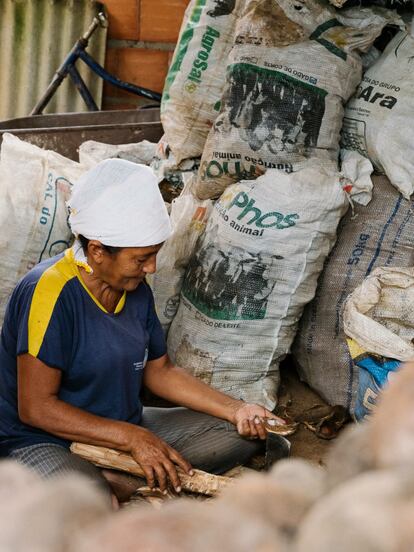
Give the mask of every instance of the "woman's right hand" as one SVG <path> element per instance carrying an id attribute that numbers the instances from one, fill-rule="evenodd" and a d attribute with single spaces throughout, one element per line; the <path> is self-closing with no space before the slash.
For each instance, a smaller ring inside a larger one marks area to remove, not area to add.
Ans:
<path id="1" fill-rule="evenodd" d="M 165 442 L 154 434 L 144 428 L 135 426 L 130 445 L 130 453 L 143 470 L 149 487 L 154 489 L 157 481 L 161 491 L 166 492 L 170 481 L 176 492 L 181 492 L 181 484 L 179 476 L 177 472 L 177 466 L 189 475 L 193 475 L 192 467 L 177 451 L 172 448 Z"/>

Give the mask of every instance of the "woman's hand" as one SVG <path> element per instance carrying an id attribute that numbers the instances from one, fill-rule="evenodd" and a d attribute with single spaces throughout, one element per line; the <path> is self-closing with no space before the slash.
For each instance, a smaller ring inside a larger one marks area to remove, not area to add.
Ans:
<path id="1" fill-rule="evenodd" d="M 181 492 L 181 484 L 177 470 L 177 466 L 190 475 L 192 475 L 192 466 L 176 451 L 154 434 L 144 428 L 135 426 L 131 440 L 130 453 L 143 470 L 149 487 L 152 488 L 156 486 L 156 480 L 161 491 L 166 492 L 169 481 L 172 485 L 177 493 Z"/>
<path id="2" fill-rule="evenodd" d="M 266 439 L 267 433 L 265 426 L 266 421 L 272 420 L 272 423 L 284 425 L 286 422 L 282 419 L 278 417 L 268 410 L 261 406 L 242 402 L 240 406 L 236 410 L 234 414 L 234 424 L 237 428 L 239 434 L 244 437 Z"/>

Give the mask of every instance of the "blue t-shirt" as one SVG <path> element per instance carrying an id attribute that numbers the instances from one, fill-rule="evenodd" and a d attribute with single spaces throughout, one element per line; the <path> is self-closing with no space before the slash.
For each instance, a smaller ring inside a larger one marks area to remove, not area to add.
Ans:
<path id="1" fill-rule="evenodd" d="M 17 392 L 17 355 L 28 353 L 50 366 L 61 371 L 62 375 L 59 398 L 67 403 L 91 413 L 102 417 L 139 424 L 141 419 L 142 407 L 139 397 L 142 383 L 143 370 L 147 361 L 159 358 L 166 353 L 165 338 L 154 308 L 152 293 L 148 285 L 142 282 L 134 292 L 123 293 L 114 313 L 108 313 L 90 292 L 82 280 L 70 248 L 65 253 L 41 263 L 32 269 L 18 284 L 9 301 L 1 333 L 0 356 L 0 456 L 6 456 L 14 449 L 38 443 L 56 443 L 69 446 L 69 442 L 21 422 L 18 415 Z"/>

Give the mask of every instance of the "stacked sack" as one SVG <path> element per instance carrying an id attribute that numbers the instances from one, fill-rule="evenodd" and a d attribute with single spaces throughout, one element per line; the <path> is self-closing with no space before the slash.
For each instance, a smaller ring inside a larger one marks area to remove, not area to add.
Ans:
<path id="1" fill-rule="evenodd" d="M 349 103 L 346 110 L 342 135 L 342 145 L 344 149 L 358 152 L 371 159 L 376 169 L 382 174 L 386 174 L 394 186 L 409 200 L 414 190 L 414 165 L 412 145 L 414 141 L 414 125 L 409 123 L 414 120 L 414 97 L 412 93 L 414 82 L 414 73 L 412 69 L 414 46 L 414 38 L 406 32 L 400 32 L 395 36 L 377 62 L 365 73 L 362 82 L 355 95 Z"/>
<path id="2" fill-rule="evenodd" d="M 345 102 L 350 98 L 361 79 L 362 65 L 359 53 L 368 50 L 391 16 L 367 9 L 361 18 L 359 10 L 349 10 L 340 16 L 333 9 L 314 0 L 246 0 L 243 12 L 236 26 L 234 46 L 227 61 L 227 76 L 221 110 L 210 132 L 203 152 L 196 190 L 198 197 L 205 199 L 219 196 L 229 184 L 245 179 L 254 178 L 271 168 L 292 172 L 299 169 L 308 158 L 318 158 L 321 165 L 336 170 L 339 148 L 339 140 Z"/>
<path id="3" fill-rule="evenodd" d="M 179 308 L 168 333 L 168 350 L 173 360 L 204 381 L 235 397 L 251 402 L 259 402 L 271 409 L 276 405 L 279 376 L 278 368 L 280 360 L 288 353 L 304 305 L 312 299 L 323 263 L 335 241 L 337 224 L 348 207 L 348 200 L 341 186 L 340 176 L 309 162 L 309 166 L 294 174 L 273 170 L 254 181 L 244 181 L 229 187 L 215 206 L 185 274 Z"/>
<path id="4" fill-rule="evenodd" d="M 347 192 L 353 195 L 358 188 L 338 174 L 339 132 L 342 124 L 343 107 L 360 81 L 362 73 L 361 52 L 368 50 L 387 22 L 394 17 L 385 11 L 351 9 L 341 14 L 315 0 L 292 2 L 285 0 L 245 0 L 232 3 L 231 14 L 221 16 L 227 42 L 232 38 L 232 47 L 218 60 L 213 54 L 219 42 L 212 43 L 208 67 L 202 77 L 206 80 L 215 63 L 215 77 L 222 79 L 222 88 L 196 87 L 192 96 L 184 94 L 173 96 L 173 87 L 186 81 L 185 65 L 197 49 L 194 41 L 212 24 L 206 3 L 190 3 L 164 94 L 163 109 L 164 139 L 178 164 L 188 161 L 204 147 L 200 169 L 191 186 L 192 201 L 186 193 L 176 200 L 177 232 L 160 252 L 159 273 L 153 285 L 158 314 L 168 334 L 168 351 L 173 360 L 204 381 L 233 396 L 274 408 L 277 400 L 280 362 L 289 351 L 304 307 L 314 296 L 317 280 L 326 257 L 335 243 L 337 225 L 349 206 Z M 197 147 L 187 151 L 177 140 L 177 121 L 171 115 L 174 110 L 184 122 L 183 133 Z M 210 107 L 220 101 L 220 112 L 215 115 L 210 108 L 208 121 L 199 114 L 199 103 Z M 181 113 L 184 103 L 188 113 L 198 121 L 189 129 Z M 195 225 L 200 208 L 205 209 L 202 223 Z M 181 47 L 186 36 L 188 49 Z M 220 197 L 213 209 L 211 200 Z M 200 236 L 195 244 L 196 228 Z"/>
<path id="5" fill-rule="evenodd" d="M 224 88 L 226 67 L 225 62 L 233 45 L 234 28 L 244 0 L 192 0 L 187 7 L 174 55 L 164 88 L 161 110 L 161 118 L 167 141 L 177 162 L 190 158 L 196 158 L 201 155 L 208 132 L 218 113 Z"/>
<path id="6" fill-rule="evenodd" d="M 166 334 L 179 308 L 181 287 L 188 264 L 195 250 L 198 238 L 204 233 L 208 219 L 213 207 L 213 202 L 209 200 L 202 201 L 195 198 L 191 191 L 194 183 L 194 177 L 187 182 L 181 195 L 171 202 L 170 217 L 173 231 L 172 235 L 162 247 L 157 256 L 157 269 L 155 274 L 146 278 L 153 290 L 156 312 Z"/>
<path id="7" fill-rule="evenodd" d="M 407 32 L 399 32 L 388 45 L 382 55 L 367 71 L 360 86 L 346 108 L 342 141 L 344 151 L 357 151 L 372 160 L 378 172 L 385 173 L 387 177 L 374 177 L 374 200 L 365 207 L 356 207 L 356 216 L 346 218 L 341 226 L 339 240 L 325 267 L 315 299 L 306 309 L 293 350 L 301 377 L 317 391 L 331 404 L 340 404 L 347 407 L 358 420 L 370 411 L 382 386 L 388 380 L 388 372 L 392 372 L 398 364 L 396 355 L 373 360 L 367 357 L 365 347 L 353 343 L 348 351 L 343 326 L 342 313 L 346 297 L 370 275 L 374 268 L 383 267 L 408 267 L 413 265 L 414 257 L 414 211 L 411 196 L 414 190 L 412 155 L 414 108 L 412 96 L 413 74 L 411 68 L 414 40 Z M 397 320 L 400 316 L 396 303 L 393 315 Z"/>
<path id="8" fill-rule="evenodd" d="M 326 263 L 319 281 L 315 298 L 305 309 L 292 351 L 301 377 L 330 404 L 340 404 L 354 412 L 359 382 L 359 369 L 355 366 L 349 353 L 343 328 L 342 312 L 344 303 L 347 297 L 374 269 L 383 266 L 392 267 L 399 266 L 406 267 L 414 265 L 414 202 L 405 200 L 402 196 L 390 183 L 386 177 L 374 176 L 373 200 L 366 206 L 357 205 L 344 218 L 338 230 L 338 240 Z"/>
<path id="9" fill-rule="evenodd" d="M 70 196 L 72 184 L 79 178 L 84 170 L 81 165 L 54 152 L 45 150 L 25 142 L 10 134 L 4 134 L 1 146 L 0 176 L 0 253 L 2 261 L 0 275 L 1 286 L 0 295 L 0 324 L 2 323 L 8 299 L 18 280 L 29 270 L 38 263 L 62 252 L 69 246 L 71 239 L 71 232 L 68 222 L 68 214 L 66 203 Z"/>

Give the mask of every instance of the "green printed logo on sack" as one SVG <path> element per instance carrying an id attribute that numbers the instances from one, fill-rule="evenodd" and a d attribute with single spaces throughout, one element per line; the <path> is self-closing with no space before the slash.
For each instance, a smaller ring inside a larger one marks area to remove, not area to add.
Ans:
<path id="1" fill-rule="evenodd" d="M 183 307 L 191 311 L 195 308 L 194 317 L 208 327 L 218 329 L 237 329 L 240 325 L 230 321 L 245 320 L 263 320 L 267 314 L 268 304 L 277 282 L 278 265 L 283 261 L 283 256 L 273 253 L 250 251 L 233 244 L 229 247 L 219 245 L 214 238 L 217 226 L 213 224 L 203 238 L 196 253 L 192 258 L 186 272 L 181 292 L 181 303 Z"/>
<path id="2" fill-rule="evenodd" d="M 170 101 L 170 90 L 178 75 L 181 70 L 183 62 L 187 54 L 189 46 L 194 37 L 195 30 L 200 21 L 205 5 L 205 0 L 197 0 L 194 4 L 192 11 L 187 23 L 186 27 L 182 30 L 182 34 L 180 34 L 179 41 L 176 47 L 171 65 L 166 78 L 161 105 L 161 110 L 163 110 L 166 103 Z"/>
<path id="3" fill-rule="evenodd" d="M 229 198 L 224 196 L 221 201 L 216 203 L 215 208 L 223 219 L 227 222 L 230 220 L 230 227 L 239 232 L 258 237 L 263 236 L 265 229 L 273 229 L 282 230 L 296 225 L 296 221 L 301 217 L 297 213 L 285 214 L 275 211 L 266 212 L 255 206 L 256 200 L 249 197 L 247 193 L 242 191 Z"/>
<path id="4" fill-rule="evenodd" d="M 229 228 L 241 234 L 261 238 L 266 230 L 272 232 L 295 226 L 300 216 L 296 213 L 284 214 L 277 211 L 264 209 L 266 198 L 261 202 L 253 198 L 243 185 L 234 185 L 222 195 L 221 199 L 215 205 L 215 213 L 210 217 L 207 229 L 198 243 L 198 249 L 188 265 L 182 288 L 182 305 L 190 311 L 194 306 L 198 312 L 194 316 L 208 327 L 215 328 L 233 328 L 232 323 L 219 321 L 254 320 L 261 320 L 267 317 L 268 304 L 278 280 L 277 275 L 285 258 L 276 251 L 278 242 L 273 242 L 272 247 L 264 247 L 260 244 L 253 245 L 251 241 L 247 245 L 244 237 L 239 236 L 230 239 Z M 228 241 L 221 242 L 219 235 L 228 236 Z M 225 224 L 219 222 L 219 217 Z"/>
<path id="5" fill-rule="evenodd" d="M 200 166 L 200 176 L 202 181 L 212 180 L 226 176 L 234 177 L 236 181 L 256 178 L 263 175 L 267 169 L 274 169 L 281 170 L 289 174 L 293 172 L 293 164 L 284 162 L 278 163 L 266 161 L 260 158 L 252 158 L 245 155 L 242 161 L 241 155 L 236 153 L 229 153 L 213 152 L 213 157 L 218 158 L 212 160 L 204 161 Z"/>
<path id="6" fill-rule="evenodd" d="M 197 85 L 201 84 L 201 80 L 204 72 L 208 69 L 208 63 L 210 55 L 216 41 L 216 39 L 220 37 L 220 32 L 212 27 L 208 26 L 206 31 L 203 36 L 201 42 L 201 48 L 198 52 L 193 64 L 191 71 L 187 78 L 190 82 L 187 83 L 185 87 L 188 92 L 192 93 L 197 89 Z"/>

